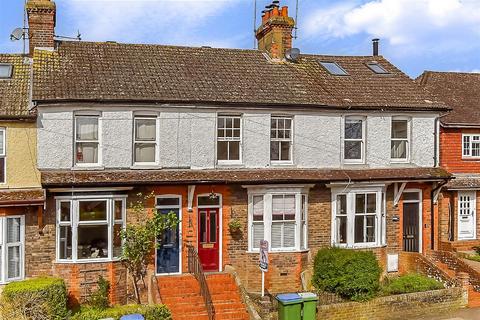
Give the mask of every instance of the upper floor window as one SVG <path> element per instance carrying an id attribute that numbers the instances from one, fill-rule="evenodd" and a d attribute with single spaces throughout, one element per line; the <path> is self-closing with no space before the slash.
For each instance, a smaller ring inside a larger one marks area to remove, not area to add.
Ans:
<path id="1" fill-rule="evenodd" d="M 8 79 L 12 78 L 13 72 L 13 65 L 10 64 L 0 63 L 0 79 Z"/>
<path id="2" fill-rule="evenodd" d="M 463 134 L 462 142 L 463 140 L 462 149 L 462 156 L 468 158 L 480 158 L 480 134 Z"/>
<path id="3" fill-rule="evenodd" d="M 334 234 L 332 236 L 332 244 L 343 245 L 353 247 L 359 247 L 380 245 L 383 243 L 382 228 L 383 224 L 382 205 L 382 191 L 377 189 L 365 190 L 334 193 L 334 198 L 335 203 L 332 207 L 334 212 L 333 225 Z"/>
<path id="4" fill-rule="evenodd" d="M 157 157 L 157 121 L 156 117 L 146 116 L 134 116 L 134 164 L 154 164 L 158 162 Z"/>
<path id="5" fill-rule="evenodd" d="M 344 159 L 346 163 L 363 163 L 364 159 L 365 147 L 365 122 L 364 118 L 358 117 L 345 117 L 344 136 Z"/>
<path id="6" fill-rule="evenodd" d="M 410 138 L 409 129 L 409 121 L 406 119 L 397 119 L 393 118 L 391 126 L 391 160 L 402 160 L 404 161 L 408 160 L 409 154 L 409 142 Z"/>
<path id="7" fill-rule="evenodd" d="M 217 123 L 217 158 L 218 162 L 241 162 L 241 116 L 219 115 Z"/>
<path id="8" fill-rule="evenodd" d="M 292 119 L 287 117 L 273 116 L 271 119 L 271 136 L 270 153 L 270 157 L 271 161 L 276 162 L 291 162 L 292 158 Z"/>
<path id="9" fill-rule="evenodd" d="M 6 181 L 6 129 L 4 128 L 0 128 L 0 183 L 5 183 Z"/>
<path id="10" fill-rule="evenodd" d="M 125 220 L 125 197 L 121 198 L 107 196 L 103 198 L 62 198 L 57 201 L 57 259 L 70 261 L 106 260 L 120 257 L 122 250 L 122 241 L 120 233 L 124 226 Z"/>
<path id="11" fill-rule="evenodd" d="M 271 251 L 299 250 L 303 250 L 307 248 L 307 230 L 308 225 L 307 212 L 307 198 L 306 194 L 299 193 L 306 191 L 302 188 L 283 188 L 280 190 L 253 190 L 249 197 L 249 249 L 258 251 L 261 240 L 266 240 L 270 243 Z"/>
<path id="12" fill-rule="evenodd" d="M 99 115 L 75 115 L 75 165 L 94 165 L 99 164 L 99 148 L 100 144 L 99 139 Z"/>

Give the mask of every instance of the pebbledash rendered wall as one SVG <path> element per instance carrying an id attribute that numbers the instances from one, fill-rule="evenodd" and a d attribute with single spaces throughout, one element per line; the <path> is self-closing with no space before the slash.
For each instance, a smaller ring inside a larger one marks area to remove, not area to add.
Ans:
<path id="1" fill-rule="evenodd" d="M 428 115 L 377 113 L 355 113 L 349 114 L 320 112 L 316 111 L 266 110 L 186 108 L 173 108 L 163 107 L 138 109 L 131 107 L 121 108 L 117 106 L 97 107 L 79 105 L 75 108 L 49 107 L 40 107 L 38 121 L 38 164 L 40 169 L 62 169 L 71 168 L 73 164 L 73 141 L 74 111 L 102 111 L 101 122 L 102 168 L 131 168 L 132 162 L 133 112 L 159 112 L 159 168 L 216 168 L 216 118 L 219 113 L 242 114 L 242 167 L 251 168 L 263 168 L 271 166 L 269 155 L 270 145 L 270 114 L 294 115 L 293 140 L 293 166 L 300 168 L 338 168 L 346 166 L 342 164 L 342 150 L 343 116 L 367 116 L 366 129 L 366 167 L 375 168 L 395 166 L 396 167 L 421 166 L 430 167 L 434 166 L 434 138 L 435 114 Z M 395 164 L 390 163 L 391 116 L 411 116 L 411 163 Z"/>

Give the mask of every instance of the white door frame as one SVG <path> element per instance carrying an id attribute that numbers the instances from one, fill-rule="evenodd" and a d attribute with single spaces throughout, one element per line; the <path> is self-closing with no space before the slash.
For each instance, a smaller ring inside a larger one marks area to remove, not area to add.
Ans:
<path id="1" fill-rule="evenodd" d="M 457 208 L 456 213 L 457 211 L 457 237 L 458 241 L 469 240 L 475 240 L 477 237 L 477 227 L 476 214 L 477 206 L 476 202 L 477 192 L 476 190 L 458 190 L 457 193 L 457 205 L 456 203 Z M 473 199 L 472 200 L 473 208 L 471 208 L 471 209 L 473 213 L 473 236 L 471 237 L 461 237 L 460 234 L 460 195 L 461 193 L 468 194 L 472 195 Z"/>

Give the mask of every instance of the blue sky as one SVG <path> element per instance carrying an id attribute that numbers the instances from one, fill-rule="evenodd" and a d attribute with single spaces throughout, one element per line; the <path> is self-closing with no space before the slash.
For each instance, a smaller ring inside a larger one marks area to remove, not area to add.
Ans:
<path id="1" fill-rule="evenodd" d="M 415 77 L 425 70 L 480 72 L 480 0 L 299 0 L 299 37 L 293 44 L 305 53 L 349 55 L 371 55 L 371 38 L 381 37 L 381 53 L 409 75 Z M 79 29 L 84 41 L 113 41 L 133 43 L 147 43 L 242 48 L 253 48 L 253 0 L 138 0 L 134 1 L 120 0 L 57 0 L 57 35 L 74 36 Z M 9 37 L 11 30 L 22 25 L 23 17 L 23 0 L 0 0 L 0 52 L 22 52 L 21 42 L 10 42 Z M 257 23 L 263 8 L 271 0 L 257 0 Z M 291 15 L 295 14 L 295 0 L 281 0 L 281 5 L 289 5 Z"/>

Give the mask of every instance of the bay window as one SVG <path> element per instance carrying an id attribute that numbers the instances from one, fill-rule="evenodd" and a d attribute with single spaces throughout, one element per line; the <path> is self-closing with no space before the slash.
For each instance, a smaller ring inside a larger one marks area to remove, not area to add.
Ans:
<path id="1" fill-rule="evenodd" d="M 24 216 L 9 216 L 5 217 L 0 217 L 0 283 L 4 283 L 24 278 L 24 236 L 25 232 L 24 221 Z"/>
<path id="2" fill-rule="evenodd" d="M 150 116 L 134 116 L 134 164 L 155 164 L 158 162 L 157 151 L 157 118 Z"/>
<path id="3" fill-rule="evenodd" d="M 124 228 L 125 218 L 125 197 L 111 197 L 94 197 L 90 198 L 86 197 L 61 197 L 57 199 L 57 259 L 60 261 L 76 261 L 107 260 L 120 257 L 122 248 L 122 241 L 120 235 L 121 230 Z"/>
<path id="4" fill-rule="evenodd" d="M 333 213 L 332 226 L 332 244 L 335 245 L 351 247 L 359 247 L 378 246 L 384 244 L 384 232 L 383 228 L 385 219 L 382 188 L 368 188 L 366 189 L 335 192 L 334 189 L 332 193 L 332 209 Z"/>
<path id="5" fill-rule="evenodd" d="M 99 132 L 99 115 L 75 115 L 75 165 L 85 166 L 92 165 L 99 165 L 100 163 L 99 158 L 100 149 Z"/>
<path id="6" fill-rule="evenodd" d="M 279 188 L 269 187 L 249 187 L 249 250 L 259 250 L 260 240 L 266 240 L 269 242 L 271 251 L 282 251 L 303 250 L 307 249 L 307 230 L 308 226 L 307 207 L 308 204 L 307 197 L 308 188 L 300 187 Z"/>
<path id="7" fill-rule="evenodd" d="M 361 117 L 346 117 L 344 124 L 344 153 L 343 155 L 345 163 L 363 163 L 364 159 L 365 149 L 365 119 Z"/>

